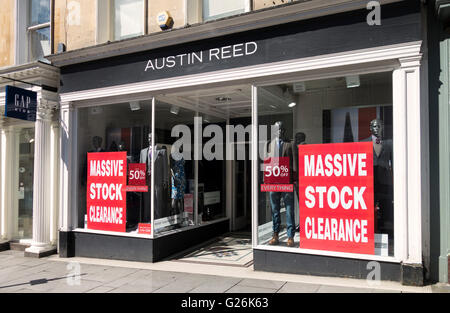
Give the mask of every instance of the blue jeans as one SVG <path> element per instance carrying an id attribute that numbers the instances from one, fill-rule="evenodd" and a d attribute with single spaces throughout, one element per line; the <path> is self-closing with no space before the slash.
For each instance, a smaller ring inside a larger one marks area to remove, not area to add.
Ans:
<path id="1" fill-rule="evenodd" d="M 286 211 L 287 236 L 290 238 L 293 238 L 295 234 L 295 225 L 294 204 L 293 193 L 274 192 L 270 192 L 269 197 L 270 195 L 270 200 L 272 213 L 273 229 L 273 233 L 279 233 L 280 229 L 281 221 L 280 213 L 281 203 L 281 198 L 283 198 L 285 203 Z"/>

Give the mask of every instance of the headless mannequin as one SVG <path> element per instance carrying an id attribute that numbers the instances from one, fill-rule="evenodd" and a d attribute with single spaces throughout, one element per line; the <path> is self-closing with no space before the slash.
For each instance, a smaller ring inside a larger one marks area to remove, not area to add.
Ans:
<path id="1" fill-rule="evenodd" d="M 293 204 L 294 202 L 293 193 L 285 192 L 270 192 L 269 195 L 271 205 L 273 226 L 273 236 L 268 245 L 279 245 L 279 235 L 281 224 L 281 217 L 280 213 L 281 205 L 281 199 L 283 198 L 286 210 L 287 237 L 288 235 L 287 247 L 294 247 L 295 221 Z M 293 167 L 293 157 L 292 144 L 284 139 L 285 130 L 283 122 L 279 121 L 274 124 L 273 130 L 275 132 L 272 134 L 275 138 L 266 146 L 265 151 L 267 153 L 266 157 L 276 158 L 283 157 L 289 157 L 289 166 L 291 174 L 289 183 L 293 183 L 293 175 L 292 171 Z"/>
<path id="2" fill-rule="evenodd" d="M 155 197 L 154 208 L 154 215 L 155 219 L 167 217 L 169 213 L 167 209 L 168 203 L 169 171 L 168 167 L 167 150 L 163 149 L 158 149 L 155 145 L 152 149 L 152 134 L 150 133 L 148 137 L 149 147 L 141 150 L 140 163 L 147 163 L 147 184 L 151 186 L 151 174 L 154 173 L 154 193 Z M 151 197 L 150 193 L 144 194 L 144 213 L 148 213 L 151 210 L 148 210 Z M 151 216 L 144 214 L 144 220 L 149 221 Z M 152 171 L 151 158 L 153 154 L 154 161 L 154 167 Z M 154 140 L 156 143 L 156 134 Z"/>

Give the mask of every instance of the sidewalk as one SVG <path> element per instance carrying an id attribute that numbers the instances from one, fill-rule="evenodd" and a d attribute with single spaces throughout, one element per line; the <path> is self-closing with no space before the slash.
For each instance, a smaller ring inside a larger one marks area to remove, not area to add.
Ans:
<path id="1" fill-rule="evenodd" d="M 260 272 L 256 272 L 251 268 L 195 264 L 173 261 L 166 261 L 153 264 L 147 263 L 80 258 L 61 259 L 56 255 L 41 259 L 25 258 L 23 252 L 13 251 L 0 252 L 0 293 L 26 293 L 30 292 L 49 293 L 165 293 L 337 293 L 390 293 L 413 292 L 424 293 L 449 291 L 446 286 L 407 287 L 395 282 L 380 282 L 377 286 L 370 285 L 364 280 L 296 275 Z M 74 273 L 79 273 L 79 280 L 73 277 Z"/>

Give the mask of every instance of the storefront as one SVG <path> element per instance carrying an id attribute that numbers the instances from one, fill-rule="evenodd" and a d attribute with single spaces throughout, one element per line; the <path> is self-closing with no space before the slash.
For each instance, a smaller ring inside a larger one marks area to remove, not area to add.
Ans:
<path id="1" fill-rule="evenodd" d="M 39 62 L 6 68 L 0 70 L 1 142 L 1 153 L 0 212 L 0 232 L 1 248 L 6 249 L 25 250 L 25 254 L 31 256 L 41 256 L 56 252 L 57 238 L 57 213 L 58 193 L 53 191 L 58 189 L 58 177 L 57 172 L 59 160 L 59 142 L 58 103 L 57 89 L 59 82 L 59 70 L 52 66 Z"/>
<path id="2" fill-rule="evenodd" d="M 421 284 L 429 255 L 427 147 L 427 88 L 422 69 L 427 60 L 423 58 L 422 9 L 420 1 L 402 1 L 384 5 L 382 25 L 368 26 L 366 8 L 307 19 L 292 15 L 283 25 L 274 22 L 262 29 L 244 27 L 219 37 L 209 34 L 202 40 L 182 36 L 186 29 L 50 56 L 52 63 L 61 68 L 61 220 L 59 254 L 66 257 L 79 256 L 154 262 L 228 231 L 240 228 L 250 220 L 255 270 L 321 275 L 366 278 L 369 272 L 368 262 L 376 261 L 380 268 L 380 279 L 401 281 L 406 284 Z M 158 37 L 177 36 L 177 44 L 164 47 Z M 260 13 L 244 16 L 250 20 Z"/>

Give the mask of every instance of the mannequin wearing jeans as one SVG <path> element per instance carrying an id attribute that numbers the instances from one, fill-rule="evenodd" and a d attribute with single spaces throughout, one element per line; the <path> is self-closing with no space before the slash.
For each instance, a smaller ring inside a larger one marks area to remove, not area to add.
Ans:
<path id="1" fill-rule="evenodd" d="M 279 244 L 279 235 L 281 223 L 280 208 L 281 210 L 281 200 L 282 198 L 286 209 L 286 222 L 288 239 L 287 244 L 288 247 L 293 247 L 294 245 L 295 226 L 294 203 L 293 193 L 285 192 L 270 192 L 269 194 L 272 214 L 273 230 L 273 236 L 268 245 L 275 245 Z M 282 122 L 276 122 L 273 128 L 275 137 L 266 147 L 265 152 L 267 153 L 266 158 L 289 157 L 290 180 L 289 184 L 293 184 L 293 157 L 292 144 L 284 139 L 285 130 Z"/>

